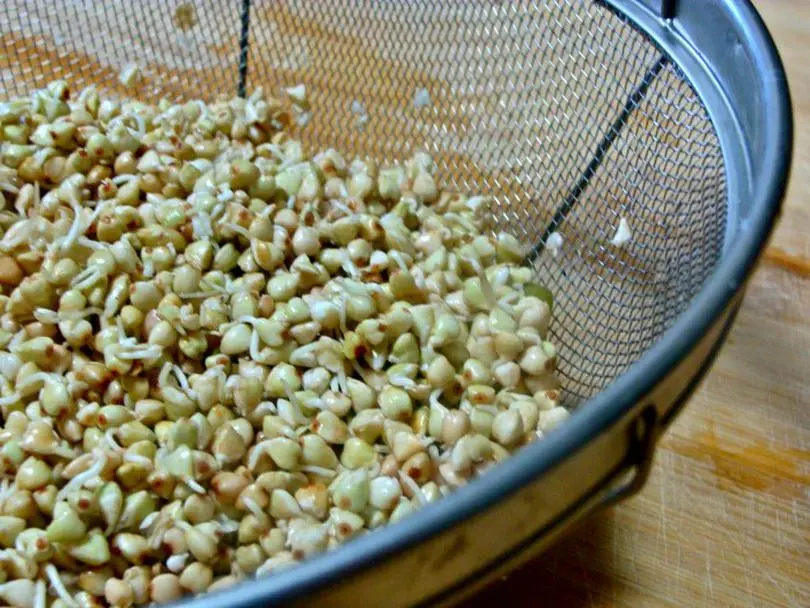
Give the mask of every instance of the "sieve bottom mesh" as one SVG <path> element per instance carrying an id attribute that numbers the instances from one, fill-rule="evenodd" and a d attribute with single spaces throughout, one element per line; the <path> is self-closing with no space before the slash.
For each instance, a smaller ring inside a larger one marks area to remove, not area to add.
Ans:
<path id="1" fill-rule="evenodd" d="M 437 159 L 445 186 L 465 192 L 491 194 L 491 225 L 511 231 L 531 248 L 583 174 L 628 98 L 662 54 L 632 26 L 599 3 L 581 0 L 450 2 L 319 2 L 254 0 L 249 10 L 249 32 L 243 31 L 248 1 L 158 0 L 75 3 L 67 0 L 7 0 L 0 10 L 0 97 L 23 94 L 54 79 L 66 79 L 74 89 L 95 83 L 107 93 L 173 101 L 236 93 L 243 72 L 248 90 L 307 84 L 313 119 L 295 134 L 314 149 L 329 146 L 382 161 L 402 159 L 421 148 Z M 667 62 L 639 100 L 560 228 L 565 244 L 557 257 L 544 253 L 536 263 L 538 275 L 554 291 L 557 303 L 553 337 L 559 348 L 567 399 L 572 405 L 592 396 L 641 356 L 688 305 L 721 256 L 727 211 L 724 163 L 717 135 L 698 96 L 676 67 Z M 125 88 L 116 79 L 123 65 L 138 62 L 146 78 L 136 92 Z M 621 217 L 628 221 L 634 239 L 621 250 L 609 244 Z M 244 32 L 249 45 L 239 48 Z"/>

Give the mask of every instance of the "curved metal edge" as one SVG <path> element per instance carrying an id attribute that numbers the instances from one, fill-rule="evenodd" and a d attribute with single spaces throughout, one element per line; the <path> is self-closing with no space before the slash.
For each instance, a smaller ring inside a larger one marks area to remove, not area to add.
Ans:
<path id="1" fill-rule="evenodd" d="M 199 607 L 261 606 L 292 601 L 307 593 L 313 593 L 385 560 L 486 510 L 556 467 L 620 421 L 664 378 L 673 371 L 720 317 L 728 303 L 741 288 L 760 256 L 778 214 L 788 179 L 793 137 L 791 110 L 786 78 L 773 42 L 753 7 L 747 2 L 734 4 L 747 45 L 758 50 L 758 72 L 762 75 L 763 105 L 768 108 L 772 129 L 765 132 L 764 153 L 759 159 L 761 171 L 754 190 L 756 205 L 749 217 L 747 229 L 741 233 L 689 309 L 648 353 L 613 383 L 574 413 L 568 423 L 542 441 L 530 446 L 500 465 L 497 474 L 486 476 L 398 524 L 358 539 L 340 550 L 322 555 L 286 572 L 247 583 L 192 601 Z"/>

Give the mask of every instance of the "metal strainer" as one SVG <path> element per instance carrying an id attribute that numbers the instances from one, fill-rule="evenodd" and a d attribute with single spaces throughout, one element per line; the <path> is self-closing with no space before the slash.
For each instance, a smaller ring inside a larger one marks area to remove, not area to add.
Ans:
<path id="1" fill-rule="evenodd" d="M 59 78 L 78 88 L 94 83 L 107 93 L 151 99 L 183 100 L 305 83 L 313 109 L 295 134 L 307 143 L 386 161 L 401 160 L 421 148 L 439 161 L 441 182 L 455 190 L 493 195 L 490 223 L 521 238 L 530 252 L 527 260 L 556 295 L 553 339 L 559 346 L 566 400 L 578 410 L 562 430 L 528 447 L 493 473 L 410 519 L 287 572 L 200 600 L 208 605 L 260 605 L 289 600 L 382 605 L 443 602 L 514 565 L 589 511 L 638 490 L 648 471 L 655 439 L 692 391 L 718 349 L 741 300 L 743 287 L 772 227 L 786 183 L 791 149 L 791 115 L 783 70 L 767 32 L 748 2 L 731 0 L 380 1 L 182 0 L 6 0 L 0 10 L 0 97 L 19 95 Z M 146 77 L 135 93 L 117 82 L 120 69 L 134 61 Z M 623 219 L 633 238 L 621 248 L 610 243 Z M 561 247 L 544 247 L 551 237 Z"/>

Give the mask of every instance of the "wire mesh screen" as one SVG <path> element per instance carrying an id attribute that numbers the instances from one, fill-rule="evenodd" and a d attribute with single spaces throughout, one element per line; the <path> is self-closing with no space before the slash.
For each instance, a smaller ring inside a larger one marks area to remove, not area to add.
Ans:
<path id="1" fill-rule="evenodd" d="M 642 34 L 599 2 L 580 0 L 450 2 L 315 2 L 267 0 L 167 0 L 84 2 L 64 0 L 6 0 L 0 11 L 0 90 L 4 96 L 24 93 L 60 77 L 76 88 L 93 83 L 108 92 L 150 100 L 204 98 L 236 94 L 242 81 L 248 90 L 306 84 L 312 110 L 296 132 L 312 149 L 328 147 L 382 161 L 401 159 L 422 148 L 438 160 L 443 184 L 452 190 L 492 195 L 491 226 L 510 230 L 530 248 L 554 230 L 562 237 L 562 248 L 544 252 L 532 263 L 557 300 L 553 338 L 558 345 L 568 402 L 575 403 L 596 393 L 639 357 L 687 306 L 721 255 L 726 223 L 725 169 L 719 142 L 701 101 L 679 71 Z M 145 77 L 138 91 L 125 90 L 116 79 L 123 65 L 138 63 Z M 623 217 L 632 232 L 632 240 L 621 248 L 610 243 Z"/>
<path id="2" fill-rule="evenodd" d="M 147 101 L 164 97 L 177 101 L 190 98 L 210 99 L 222 92 L 235 93 L 237 89 L 241 11 L 241 0 L 207 0 L 203 2 L 187 2 L 175 0 L 140 0 L 133 2 L 122 0 L 88 1 L 58 0 L 5 0 L 0 8 L 0 33 L 3 39 L 0 54 L 0 88 L 7 94 L 23 94 L 57 79 L 65 79 L 75 90 L 93 84 L 108 93 L 133 96 L 134 91 L 121 85 L 117 77 L 128 64 L 134 63 L 142 67 L 144 78 L 137 95 Z"/>

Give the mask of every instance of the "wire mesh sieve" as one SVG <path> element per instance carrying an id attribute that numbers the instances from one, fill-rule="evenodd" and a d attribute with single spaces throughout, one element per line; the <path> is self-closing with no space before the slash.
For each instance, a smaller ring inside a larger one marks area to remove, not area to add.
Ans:
<path id="1" fill-rule="evenodd" d="M 568 403 L 577 404 L 598 392 L 642 355 L 686 308 L 722 255 L 728 215 L 724 161 L 717 135 L 701 101 L 683 74 L 650 40 L 602 2 L 559 0 L 519 2 L 349 2 L 166 0 L 87 2 L 60 0 L 7 0 L 0 12 L 0 96 L 19 95 L 59 78 L 78 89 L 93 83 L 108 93 L 150 100 L 210 99 L 244 90 L 306 84 L 312 107 L 312 119 L 295 134 L 312 147 L 330 147 L 383 161 L 399 160 L 422 148 L 437 159 L 443 184 L 458 191 L 491 195 L 490 224 L 512 231 L 530 249 L 557 230 L 564 243 L 557 256 L 544 251 L 532 262 L 557 299 L 552 338 L 558 346 Z M 136 62 L 146 78 L 135 91 L 118 82 L 119 71 Z M 622 249 L 610 244 L 621 218 L 627 220 L 634 238 Z"/>

